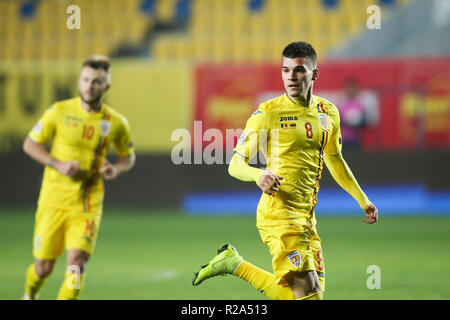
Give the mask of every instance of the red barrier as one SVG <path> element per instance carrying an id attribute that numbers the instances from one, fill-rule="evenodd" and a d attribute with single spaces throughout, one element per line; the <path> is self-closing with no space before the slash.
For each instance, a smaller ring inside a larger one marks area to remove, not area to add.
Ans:
<path id="1" fill-rule="evenodd" d="M 362 133 L 362 145 L 365 150 L 381 150 L 450 148 L 450 57 L 431 58 L 413 58 L 327 61 L 319 64 L 320 78 L 314 83 L 314 93 L 327 98 L 341 109 L 340 101 L 342 100 L 344 86 L 351 80 L 357 84 L 362 99 L 366 105 L 370 118 Z M 283 87 L 281 79 L 281 65 L 266 64 L 212 65 L 198 65 L 196 69 L 195 120 L 202 121 L 203 129 L 216 128 L 225 134 L 227 128 L 243 128 L 248 117 L 257 107 L 260 102 L 283 93 Z M 203 147 L 209 143 L 204 141 Z"/>

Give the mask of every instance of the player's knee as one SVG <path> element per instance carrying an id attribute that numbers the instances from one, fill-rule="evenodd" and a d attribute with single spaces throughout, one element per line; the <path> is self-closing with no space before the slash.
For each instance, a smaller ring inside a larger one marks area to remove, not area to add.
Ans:
<path id="1" fill-rule="evenodd" d="M 86 254 L 82 252 L 72 252 L 69 256 L 68 261 L 68 263 L 67 272 L 75 273 L 74 272 L 80 273 L 84 273 L 89 256 L 89 255 Z"/>
<path id="2" fill-rule="evenodd" d="M 35 271 L 37 276 L 41 278 L 44 278 L 49 276 L 53 270 L 54 264 L 55 264 L 55 260 L 43 260 L 37 259 L 35 262 Z"/>
<path id="3" fill-rule="evenodd" d="M 297 299 L 313 294 L 316 292 L 320 292 L 321 290 L 320 282 L 316 274 L 312 271 L 308 271 L 306 272 L 292 272 L 287 275 L 286 279 L 294 294 Z"/>
<path id="4" fill-rule="evenodd" d="M 74 259 L 70 261 L 68 261 L 67 272 L 74 273 L 84 273 L 84 272 L 86 268 L 87 261 L 86 261 L 82 259 Z"/>
<path id="5" fill-rule="evenodd" d="M 86 264 L 84 263 L 72 263 L 74 264 L 70 264 L 67 266 L 66 273 L 79 274 L 80 274 L 84 273 L 86 266 Z"/>
<path id="6" fill-rule="evenodd" d="M 308 295 L 318 292 L 321 292 L 322 290 L 320 284 L 315 284 L 307 294 Z"/>
<path id="7" fill-rule="evenodd" d="M 320 286 L 315 286 L 308 288 L 307 288 L 300 286 L 295 286 L 291 287 L 292 290 L 296 299 L 300 299 L 313 294 L 317 292 L 321 292 L 321 290 Z"/>
<path id="8" fill-rule="evenodd" d="M 307 293 L 307 295 L 313 294 L 313 293 L 322 291 L 321 285 L 320 284 L 320 280 L 317 278 L 315 278 L 312 282 Z"/>

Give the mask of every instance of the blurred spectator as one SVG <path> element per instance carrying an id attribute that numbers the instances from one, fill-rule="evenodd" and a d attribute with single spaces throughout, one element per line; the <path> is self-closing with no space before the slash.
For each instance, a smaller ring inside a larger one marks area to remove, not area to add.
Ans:
<path id="1" fill-rule="evenodd" d="M 339 99 L 338 106 L 340 112 L 341 122 L 341 131 L 345 147 L 350 148 L 358 148 L 362 146 L 363 138 L 363 131 L 369 121 L 367 111 L 357 80 L 353 78 L 348 78 L 345 82 L 341 98 Z"/>

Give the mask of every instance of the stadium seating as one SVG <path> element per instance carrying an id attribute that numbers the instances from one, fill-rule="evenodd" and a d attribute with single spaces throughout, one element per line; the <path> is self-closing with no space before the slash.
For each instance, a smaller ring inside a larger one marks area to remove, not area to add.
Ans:
<path id="1" fill-rule="evenodd" d="M 184 34 L 179 34 L 175 37 L 169 34 L 165 34 L 157 38 L 150 46 L 150 51 L 155 59 L 170 59 L 177 58 L 198 61 L 231 61 L 240 62 L 248 60 L 255 61 L 275 61 L 279 59 L 281 50 L 286 43 L 299 40 L 309 41 L 314 45 L 321 56 L 338 46 L 343 39 L 350 39 L 363 30 L 368 16 L 366 9 L 374 0 L 337 0 L 333 1 L 315 0 L 214 0 L 192 0 L 191 5 L 191 16 Z M 176 16 L 176 1 L 170 1 L 172 5 L 172 16 Z M 409 0 L 393 1 L 402 5 Z M 375 2 L 379 4 L 383 11 L 384 1 Z"/>
<path id="2" fill-rule="evenodd" d="M 130 45 L 140 45 L 147 30 L 152 24 L 152 17 L 140 10 L 141 0 L 79 0 L 75 1 L 63 0 L 1 0 L 0 5 L 0 59 L 4 61 L 19 60 L 50 60 L 81 59 L 93 53 L 114 55 L 121 44 Z M 81 29 L 67 29 L 66 22 L 70 14 L 66 12 L 68 6 L 74 4 L 79 5 L 81 13 Z"/>
<path id="3" fill-rule="evenodd" d="M 191 61 L 232 61 L 236 62 L 251 61 L 275 61 L 279 59 L 280 52 L 286 43 L 301 39 L 313 43 L 320 56 L 339 46 L 344 39 L 351 39 L 364 29 L 367 16 L 366 9 L 375 0 L 168 0 L 1 0 L 0 5 L 0 59 L 4 61 L 19 60 L 51 60 L 80 59 L 94 52 L 117 56 L 122 45 L 143 49 L 137 52 L 148 52 L 154 59 L 181 59 Z M 65 26 L 69 15 L 66 11 L 71 4 L 79 5 L 81 12 L 81 30 L 70 30 Z M 383 8 L 395 4 L 403 5 L 410 0 L 378 0 L 378 4 Z"/>

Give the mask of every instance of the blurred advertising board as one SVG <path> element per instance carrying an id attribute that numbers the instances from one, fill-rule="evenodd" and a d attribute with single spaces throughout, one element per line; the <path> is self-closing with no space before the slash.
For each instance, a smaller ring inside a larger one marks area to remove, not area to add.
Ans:
<path id="1" fill-rule="evenodd" d="M 319 64 L 320 78 L 314 83 L 314 94 L 327 98 L 337 106 L 341 114 L 341 123 L 343 123 L 343 98 L 346 94 L 348 83 L 352 82 L 357 88 L 357 93 L 366 113 L 366 121 L 362 130 L 361 147 L 365 150 L 395 150 L 448 149 L 450 145 L 450 56 L 439 58 L 411 58 L 325 61 Z M 243 129 L 248 118 L 261 102 L 284 93 L 281 77 L 281 65 L 267 64 L 242 64 L 238 65 L 220 64 L 204 64 L 197 66 L 195 73 L 196 82 L 194 120 L 201 121 L 203 132 L 212 128 L 220 130 L 224 136 L 227 129 Z M 203 139 L 203 149 L 209 144 L 208 140 Z"/>

